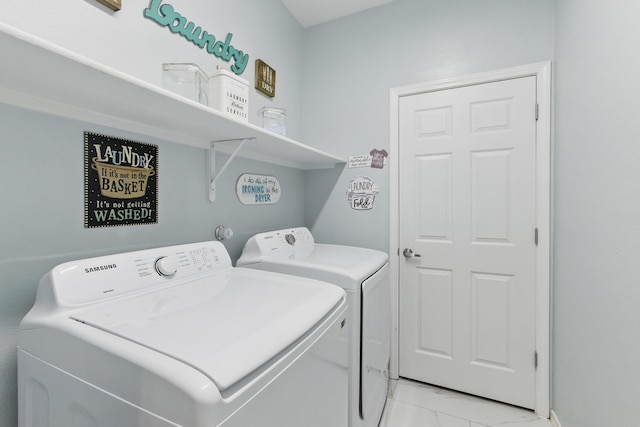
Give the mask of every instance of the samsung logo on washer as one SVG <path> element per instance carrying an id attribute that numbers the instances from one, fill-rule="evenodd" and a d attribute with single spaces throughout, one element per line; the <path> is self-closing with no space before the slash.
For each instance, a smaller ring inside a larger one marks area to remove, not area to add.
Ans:
<path id="1" fill-rule="evenodd" d="M 84 269 L 86 274 L 98 272 L 108 270 L 115 269 L 117 268 L 117 264 L 105 264 L 107 265 L 103 265 L 94 267 L 86 268 Z"/>

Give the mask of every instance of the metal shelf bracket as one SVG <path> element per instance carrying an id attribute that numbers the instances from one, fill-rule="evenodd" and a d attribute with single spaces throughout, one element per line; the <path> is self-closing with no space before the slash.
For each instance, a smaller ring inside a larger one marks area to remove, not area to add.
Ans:
<path id="1" fill-rule="evenodd" d="M 216 190 L 215 186 L 216 182 L 243 147 L 246 142 L 257 138 L 252 137 L 251 138 L 235 139 L 210 142 L 209 155 L 210 160 L 209 165 L 209 200 L 213 203 L 216 199 Z M 216 172 L 216 154 L 215 145 L 218 144 L 230 142 L 234 142 L 239 140 L 240 142 L 223 166 Z"/>

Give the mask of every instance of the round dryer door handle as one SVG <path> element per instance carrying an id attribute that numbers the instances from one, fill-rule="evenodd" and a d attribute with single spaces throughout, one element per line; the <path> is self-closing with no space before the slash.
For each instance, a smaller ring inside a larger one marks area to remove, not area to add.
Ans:
<path id="1" fill-rule="evenodd" d="M 408 248 L 406 248 L 403 250 L 403 254 L 406 258 L 421 257 L 421 255 L 419 254 L 414 253 L 412 249 Z"/>

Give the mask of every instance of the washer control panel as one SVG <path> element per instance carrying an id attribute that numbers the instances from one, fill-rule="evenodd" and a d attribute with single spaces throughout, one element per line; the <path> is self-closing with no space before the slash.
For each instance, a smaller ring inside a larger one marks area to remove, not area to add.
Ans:
<path id="1" fill-rule="evenodd" d="M 151 249 L 69 262 L 56 267 L 42 279 L 41 286 L 54 288 L 52 292 L 42 293 L 55 299 L 54 305 L 81 305 L 128 293 L 135 292 L 180 281 L 193 279 L 208 274 L 213 274 L 233 268 L 227 251 L 221 242 L 206 242 Z"/>

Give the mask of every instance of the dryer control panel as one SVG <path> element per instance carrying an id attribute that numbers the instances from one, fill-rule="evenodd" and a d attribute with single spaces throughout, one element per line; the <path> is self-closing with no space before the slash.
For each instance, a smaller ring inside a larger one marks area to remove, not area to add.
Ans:
<path id="1" fill-rule="evenodd" d="M 295 228 L 271 231 L 257 234 L 251 237 L 247 242 L 244 247 L 241 258 L 244 263 L 258 262 L 266 257 L 278 254 L 280 256 L 287 253 L 305 253 L 311 251 L 315 244 L 314 239 L 310 231 L 305 227 Z"/>
<path id="2" fill-rule="evenodd" d="M 38 299 L 50 297 L 49 306 L 80 306 L 101 301 L 118 296 L 168 284 L 177 284 L 181 281 L 194 279 L 200 276 L 221 272 L 232 268 L 229 254 L 220 242 L 212 241 L 151 249 L 74 261 L 62 264 L 54 268 L 41 280 L 38 292 Z"/>

